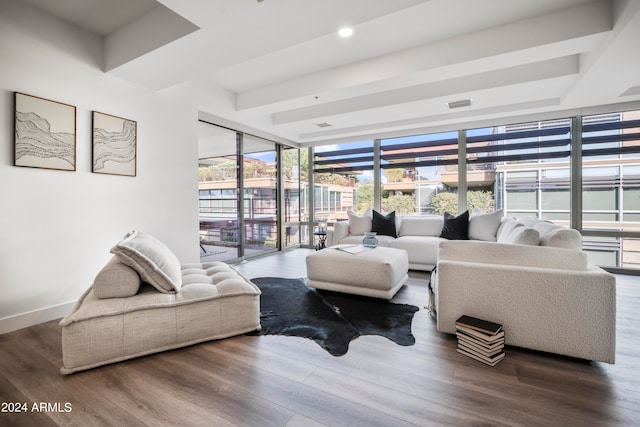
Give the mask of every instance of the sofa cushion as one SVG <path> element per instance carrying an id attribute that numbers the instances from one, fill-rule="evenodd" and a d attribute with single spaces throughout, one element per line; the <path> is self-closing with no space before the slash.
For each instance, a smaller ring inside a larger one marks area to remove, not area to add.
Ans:
<path id="1" fill-rule="evenodd" d="M 398 236 L 438 236 L 441 234 L 443 225 L 443 216 L 428 215 L 424 216 L 405 217 L 401 219 Z"/>
<path id="2" fill-rule="evenodd" d="M 540 235 L 540 245 L 567 249 L 582 250 L 582 236 L 579 231 L 544 220 L 533 217 L 522 217 L 517 220 L 527 226 L 536 229 Z"/>
<path id="3" fill-rule="evenodd" d="M 349 235 L 349 236 L 342 238 L 338 241 L 333 244 L 339 244 L 362 245 L 364 235 Z M 390 242 L 396 239 L 390 236 L 381 235 L 376 237 L 378 241 L 378 246 L 383 247 L 390 247 Z"/>
<path id="4" fill-rule="evenodd" d="M 497 233 L 500 226 L 503 215 L 503 210 L 501 209 L 490 213 L 482 214 L 472 214 L 469 219 L 469 238 L 474 240 L 489 241 L 493 242 L 497 241 Z"/>
<path id="5" fill-rule="evenodd" d="M 136 270 L 140 275 L 144 281 L 152 285 L 159 291 L 165 293 L 178 292 L 182 285 L 180 264 L 178 259 L 168 247 L 152 236 L 138 231 L 132 231 L 121 241 L 112 248 L 111 252 L 117 256 L 119 261 L 124 263 Z"/>
<path id="6" fill-rule="evenodd" d="M 102 269 L 96 276 L 93 284 L 94 294 L 98 299 L 117 298 L 129 297 L 135 295 L 139 290 L 141 283 L 140 275 L 131 267 L 121 262 L 114 256 Z"/>
<path id="7" fill-rule="evenodd" d="M 397 237 L 396 226 L 396 220 L 395 211 L 392 212 L 386 215 L 380 213 L 373 209 L 373 215 L 372 222 L 371 231 L 375 232 L 379 235 L 384 235 L 393 237 Z"/>
<path id="8" fill-rule="evenodd" d="M 540 244 L 543 246 L 547 246 L 561 248 L 580 250 L 582 249 L 582 236 L 577 230 L 558 226 L 554 227 L 545 227 L 544 225 L 539 227 L 537 226 L 534 228 L 540 232 Z"/>
<path id="9" fill-rule="evenodd" d="M 470 241 L 449 241 L 445 240 L 439 244 L 438 253 L 438 261 L 446 260 L 451 261 L 469 262 L 487 265 L 491 264 L 541 268 L 548 269 L 575 270 L 584 271 L 588 269 L 588 259 L 585 252 L 558 248 L 524 245 L 502 244 L 494 242 Z"/>
<path id="10" fill-rule="evenodd" d="M 521 226 L 523 225 L 511 217 L 503 217 L 497 232 L 497 241 L 499 241 L 507 234 L 511 232 L 515 227 Z"/>
<path id="11" fill-rule="evenodd" d="M 137 294 L 127 298 L 97 299 L 92 285 L 77 302 L 72 312 L 59 322 L 62 329 L 62 353 L 63 365 L 61 372 L 66 374 L 157 352 L 245 333 L 260 328 L 260 289 L 230 266 L 222 262 L 183 265 L 180 271 L 184 285 L 179 293 L 160 293 L 148 285 L 143 285 Z"/>
<path id="12" fill-rule="evenodd" d="M 396 238 L 391 236 L 385 235 L 377 235 L 376 237 L 378 241 L 378 246 L 383 247 L 391 247 L 391 243 L 396 240 Z M 360 244 L 361 242 L 362 244 L 362 238 L 361 240 Z"/>
<path id="13" fill-rule="evenodd" d="M 402 236 L 389 242 L 389 246 L 393 248 L 406 250 L 409 257 L 409 263 L 413 265 L 435 265 L 437 261 L 438 251 L 438 243 L 447 240 L 436 236 Z"/>
<path id="14" fill-rule="evenodd" d="M 469 212 L 465 211 L 461 215 L 455 216 L 445 212 L 442 231 L 439 237 L 451 240 L 468 240 L 469 238 L 468 232 L 469 224 Z"/>
<path id="15" fill-rule="evenodd" d="M 359 214 L 355 212 L 349 211 L 347 212 L 349 220 L 349 234 L 354 235 L 362 235 L 366 232 L 370 232 L 372 225 L 372 220 L 371 215 L 368 210 L 363 214 Z"/>
<path id="16" fill-rule="evenodd" d="M 539 245 L 540 241 L 540 235 L 537 230 L 526 226 L 512 218 L 505 218 L 502 222 L 497 234 L 497 242 L 500 243 L 512 244 L 531 245 Z"/>

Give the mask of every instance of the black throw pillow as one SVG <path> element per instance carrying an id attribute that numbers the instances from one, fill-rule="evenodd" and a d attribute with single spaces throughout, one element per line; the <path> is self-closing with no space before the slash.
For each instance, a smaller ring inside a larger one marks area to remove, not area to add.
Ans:
<path id="1" fill-rule="evenodd" d="M 444 221 L 442 231 L 440 237 L 451 240 L 469 240 L 468 232 L 469 224 L 469 212 L 467 211 L 457 216 L 454 216 L 445 212 L 444 217 Z"/>
<path id="2" fill-rule="evenodd" d="M 385 215 L 373 210 L 373 214 L 371 231 L 377 233 L 377 235 L 386 235 L 394 237 L 397 237 L 395 217 L 395 211 Z"/>

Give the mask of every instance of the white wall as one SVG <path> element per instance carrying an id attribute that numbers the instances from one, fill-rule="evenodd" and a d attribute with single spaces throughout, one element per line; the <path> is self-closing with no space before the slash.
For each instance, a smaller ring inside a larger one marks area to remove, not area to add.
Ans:
<path id="1" fill-rule="evenodd" d="M 197 97 L 187 84 L 157 93 L 102 73 L 102 41 L 98 37 L 53 18 L 22 2 L 0 1 L 0 333 L 64 316 L 92 281 L 98 271 L 111 257 L 109 250 L 128 230 L 137 229 L 154 235 L 169 246 L 183 263 L 198 261 L 197 173 Z M 76 172 L 17 167 L 13 166 L 14 90 L 77 106 L 76 135 Z M 138 124 L 137 177 L 91 174 L 91 110 L 136 120 Z"/>

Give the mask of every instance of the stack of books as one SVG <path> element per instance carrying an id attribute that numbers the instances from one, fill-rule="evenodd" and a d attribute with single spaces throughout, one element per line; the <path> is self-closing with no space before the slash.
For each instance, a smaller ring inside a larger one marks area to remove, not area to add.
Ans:
<path id="1" fill-rule="evenodd" d="M 456 333 L 458 340 L 458 344 L 457 351 L 460 353 L 484 363 L 493 366 L 499 362 L 505 357 L 504 348 L 504 332 L 502 325 L 469 316 L 463 315 L 456 322 Z"/>

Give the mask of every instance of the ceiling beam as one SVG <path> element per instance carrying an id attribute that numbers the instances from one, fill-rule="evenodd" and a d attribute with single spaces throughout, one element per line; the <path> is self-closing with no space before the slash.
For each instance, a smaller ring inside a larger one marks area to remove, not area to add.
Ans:
<path id="1" fill-rule="evenodd" d="M 505 61 L 530 62 L 559 56 L 558 49 L 566 54 L 582 52 L 590 48 L 595 39 L 588 36 L 599 35 L 612 30 L 610 1 L 602 0 L 519 21 L 458 36 L 378 57 L 284 81 L 253 90 L 238 93 L 236 99 L 236 110 L 241 111 L 275 106 L 281 110 L 294 109 L 311 103 L 317 94 L 322 99 L 335 100 L 340 97 L 345 98 L 369 91 L 384 91 L 413 85 L 427 81 L 436 81 L 443 75 L 449 77 L 477 72 L 487 71 L 500 65 L 500 61 L 487 61 L 482 59 L 501 57 Z M 554 49 L 534 49 L 553 44 Z M 501 66 L 513 66 L 515 62 L 503 62 Z M 522 53 L 519 59 L 512 55 Z"/>

